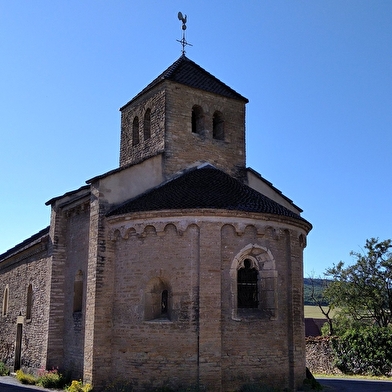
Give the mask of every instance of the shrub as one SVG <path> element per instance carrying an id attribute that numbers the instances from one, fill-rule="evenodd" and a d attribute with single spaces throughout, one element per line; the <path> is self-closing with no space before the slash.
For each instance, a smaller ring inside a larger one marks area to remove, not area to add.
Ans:
<path id="1" fill-rule="evenodd" d="M 5 376 L 9 375 L 10 372 L 8 367 L 2 362 L 0 362 L 0 376 Z"/>
<path id="2" fill-rule="evenodd" d="M 89 392 L 93 390 L 92 385 L 87 383 L 85 384 L 84 384 L 80 381 L 73 380 L 70 386 L 69 385 L 66 389 L 67 392 Z"/>
<path id="3" fill-rule="evenodd" d="M 389 327 L 374 327 L 365 327 L 358 329 L 350 329 L 337 339 L 333 340 L 333 346 L 336 356 L 336 365 L 342 372 L 350 374 L 387 375 L 392 371 L 392 329 Z"/>
<path id="4" fill-rule="evenodd" d="M 31 385 L 35 385 L 37 380 L 37 378 L 31 374 L 25 373 L 21 370 L 20 369 L 16 371 L 16 379 L 20 381 L 23 384 Z"/>
<path id="5" fill-rule="evenodd" d="M 38 372 L 38 376 L 36 384 L 41 386 L 45 388 L 60 388 L 64 387 L 65 382 L 63 376 L 59 373 L 57 369 L 53 369 L 49 371 L 45 370 L 41 370 Z"/>

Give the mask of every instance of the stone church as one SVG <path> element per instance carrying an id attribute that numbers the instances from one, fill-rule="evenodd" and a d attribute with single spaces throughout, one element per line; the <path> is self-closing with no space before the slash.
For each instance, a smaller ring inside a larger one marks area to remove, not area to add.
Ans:
<path id="1" fill-rule="evenodd" d="M 248 100 L 188 58 L 183 55 L 121 108 L 121 134 L 119 167 L 87 181 L 84 186 L 49 200 L 46 204 L 51 207 L 50 225 L 0 256 L 0 358 L 15 370 L 21 368 L 28 371 L 54 367 L 101 390 L 108 380 L 128 380 L 140 391 L 157 386 L 202 385 L 209 391 L 234 391 L 245 383 L 258 382 L 292 390 L 301 385 L 305 376 L 305 358 L 303 296 L 303 252 L 311 224 L 301 217 L 302 210 L 253 169 L 245 167 L 245 106 Z"/>

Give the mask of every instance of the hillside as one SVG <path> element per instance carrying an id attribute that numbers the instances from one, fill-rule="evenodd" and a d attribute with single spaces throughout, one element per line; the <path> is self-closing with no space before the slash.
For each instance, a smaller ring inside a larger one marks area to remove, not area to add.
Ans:
<path id="1" fill-rule="evenodd" d="M 322 297 L 322 293 L 324 289 L 325 285 L 325 280 L 323 279 L 316 279 L 304 278 L 304 304 L 307 305 L 315 305 L 315 304 L 311 297 L 312 289 L 312 281 L 314 286 L 316 296 L 321 299 Z M 321 305 L 323 306 L 327 306 L 328 302 L 326 301 L 322 301 Z"/>

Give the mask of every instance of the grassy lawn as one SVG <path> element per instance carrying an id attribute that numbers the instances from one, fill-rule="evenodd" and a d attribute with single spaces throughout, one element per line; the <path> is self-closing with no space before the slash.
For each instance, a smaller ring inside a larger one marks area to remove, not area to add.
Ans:
<path id="1" fill-rule="evenodd" d="M 318 306 L 305 305 L 304 308 L 305 319 L 306 318 L 325 318 Z M 325 311 L 326 310 L 329 308 L 325 307 Z"/>

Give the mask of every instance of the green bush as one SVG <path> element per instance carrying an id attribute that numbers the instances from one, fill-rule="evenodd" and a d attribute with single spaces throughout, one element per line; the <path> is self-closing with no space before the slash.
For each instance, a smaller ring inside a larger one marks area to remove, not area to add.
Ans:
<path id="1" fill-rule="evenodd" d="M 8 367 L 2 362 L 0 362 L 0 376 L 5 376 L 9 375 L 10 372 Z"/>
<path id="2" fill-rule="evenodd" d="M 65 383 L 63 376 L 59 373 L 57 369 L 53 369 L 49 371 L 45 370 L 41 370 L 38 372 L 38 376 L 36 384 L 41 386 L 45 388 L 57 388 L 59 389 L 64 387 Z"/>
<path id="3" fill-rule="evenodd" d="M 332 341 L 336 357 L 336 365 L 343 373 L 352 374 L 360 374 L 380 376 L 389 374 L 392 370 L 392 328 L 388 327 L 365 327 L 357 329 L 351 329 L 347 331 L 340 337 Z"/>
<path id="4" fill-rule="evenodd" d="M 69 385 L 66 389 L 67 392 L 88 392 L 92 391 L 93 388 L 92 388 L 91 384 L 85 383 L 87 384 L 83 384 L 82 381 L 79 381 L 73 380 L 70 386 Z"/>
<path id="5" fill-rule="evenodd" d="M 25 373 L 21 370 L 17 370 L 16 373 L 16 379 L 20 381 L 22 384 L 31 385 L 35 385 L 37 380 L 37 378 L 31 374 Z"/>

